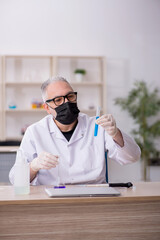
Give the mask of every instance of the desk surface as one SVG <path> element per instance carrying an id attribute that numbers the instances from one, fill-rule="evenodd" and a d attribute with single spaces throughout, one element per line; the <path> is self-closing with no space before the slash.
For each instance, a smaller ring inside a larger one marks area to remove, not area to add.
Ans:
<path id="1" fill-rule="evenodd" d="M 75 203 L 82 202 L 80 203 L 93 202 L 97 203 L 110 202 L 126 202 L 131 201 L 131 200 L 135 202 L 146 201 L 160 201 L 160 182 L 141 182 L 137 183 L 133 183 L 133 188 L 126 189 L 128 188 L 116 188 L 121 192 L 121 196 L 111 197 L 83 197 L 75 198 L 77 197 L 63 198 L 49 198 L 45 191 L 45 186 L 31 186 L 29 195 L 15 195 L 14 192 L 13 186 L 0 186 L 0 205 L 13 204 L 32 204 L 59 203 Z"/>
<path id="2" fill-rule="evenodd" d="M 13 186 L 0 186 L 0 239 L 11 240 L 27 240 L 62 239 L 69 240 L 74 239 L 79 240 L 83 239 L 92 240 L 110 240 L 125 240 L 123 239 L 138 240 L 140 239 L 145 240 L 160 240 L 160 183 L 142 183 L 135 183 L 133 189 L 119 188 L 122 196 L 116 197 L 92 197 L 56 198 L 56 199 L 48 197 L 44 190 L 45 186 L 39 186 L 31 187 L 31 192 L 29 195 L 15 196 Z"/>

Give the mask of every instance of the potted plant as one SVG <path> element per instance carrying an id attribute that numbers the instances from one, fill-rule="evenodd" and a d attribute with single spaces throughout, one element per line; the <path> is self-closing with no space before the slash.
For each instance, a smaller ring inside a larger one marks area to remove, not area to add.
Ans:
<path id="1" fill-rule="evenodd" d="M 74 72 L 76 79 L 77 82 L 82 82 L 83 78 L 83 77 L 86 73 L 86 70 L 84 69 L 76 69 Z"/>
<path id="2" fill-rule="evenodd" d="M 160 136 L 160 120 L 155 120 L 152 124 L 153 118 L 151 119 L 152 116 L 156 117 L 157 115 L 160 111 L 160 99 L 158 95 L 158 89 L 155 89 L 151 92 L 144 81 L 136 81 L 134 85 L 136 87 L 131 90 L 126 98 L 116 98 L 114 103 L 120 105 L 122 109 L 127 110 L 132 118 L 134 119 L 135 125 L 135 129 L 132 130 L 132 132 L 138 145 L 140 146 L 141 150 L 141 159 L 143 160 L 144 168 L 144 177 L 143 175 L 145 182 L 147 179 L 147 167 L 149 164 L 151 158 L 155 158 L 156 156 L 160 154 L 159 149 L 156 149 L 154 142 L 156 138 Z"/>

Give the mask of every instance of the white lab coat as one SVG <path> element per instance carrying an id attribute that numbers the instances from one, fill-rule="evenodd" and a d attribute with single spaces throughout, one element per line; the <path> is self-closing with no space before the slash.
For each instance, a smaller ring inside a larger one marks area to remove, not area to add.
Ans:
<path id="1" fill-rule="evenodd" d="M 27 161 L 30 162 L 42 152 L 44 151 L 59 156 L 59 165 L 55 168 L 48 170 L 40 170 L 31 184 L 34 185 L 52 185 L 57 184 L 57 179 L 62 183 L 70 184 L 83 183 L 101 183 L 105 182 L 105 160 L 104 155 L 105 151 L 108 151 L 108 157 L 118 162 L 123 165 L 124 164 L 130 163 L 138 160 L 140 156 L 140 150 L 139 148 L 133 139 L 122 132 L 124 143 L 124 147 L 121 147 L 115 143 L 102 127 L 98 127 L 98 135 L 94 137 L 95 117 L 89 117 L 85 114 L 79 112 L 78 123 L 69 142 L 67 140 L 56 125 L 51 115 L 48 115 L 38 122 L 28 127 L 20 146 L 23 150 L 27 158 Z M 10 172 L 9 177 L 12 185 L 14 181 L 14 165 Z"/>

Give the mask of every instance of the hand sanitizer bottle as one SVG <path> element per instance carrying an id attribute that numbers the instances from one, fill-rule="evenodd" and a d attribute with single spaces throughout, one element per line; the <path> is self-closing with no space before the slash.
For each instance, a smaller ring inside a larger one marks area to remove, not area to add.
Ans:
<path id="1" fill-rule="evenodd" d="M 14 184 L 14 191 L 16 195 L 29 194 L 30 190 L 30 172 L 29 165 L 26 160 L 22 150 L 18 149 L 17 152 L 15 166 Z"/>

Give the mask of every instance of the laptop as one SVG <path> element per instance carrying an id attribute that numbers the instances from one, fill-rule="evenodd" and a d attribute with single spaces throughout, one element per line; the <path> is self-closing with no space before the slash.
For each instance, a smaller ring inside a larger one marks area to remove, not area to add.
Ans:
<path id="1" fill-rule="evenodd" d="M 71 185 L 67 185 L 69 186 L 51 187 L 46 187 L 45 190 L 49 197 L 53 197 L 54 198 L 59 197 L 57 198 L 66 197 L 104 197 L 115 196 L 119 196 L 120 194 L 120 192 L 116 189 L 112 187 L 106 186 L 85 186 Z"/>

